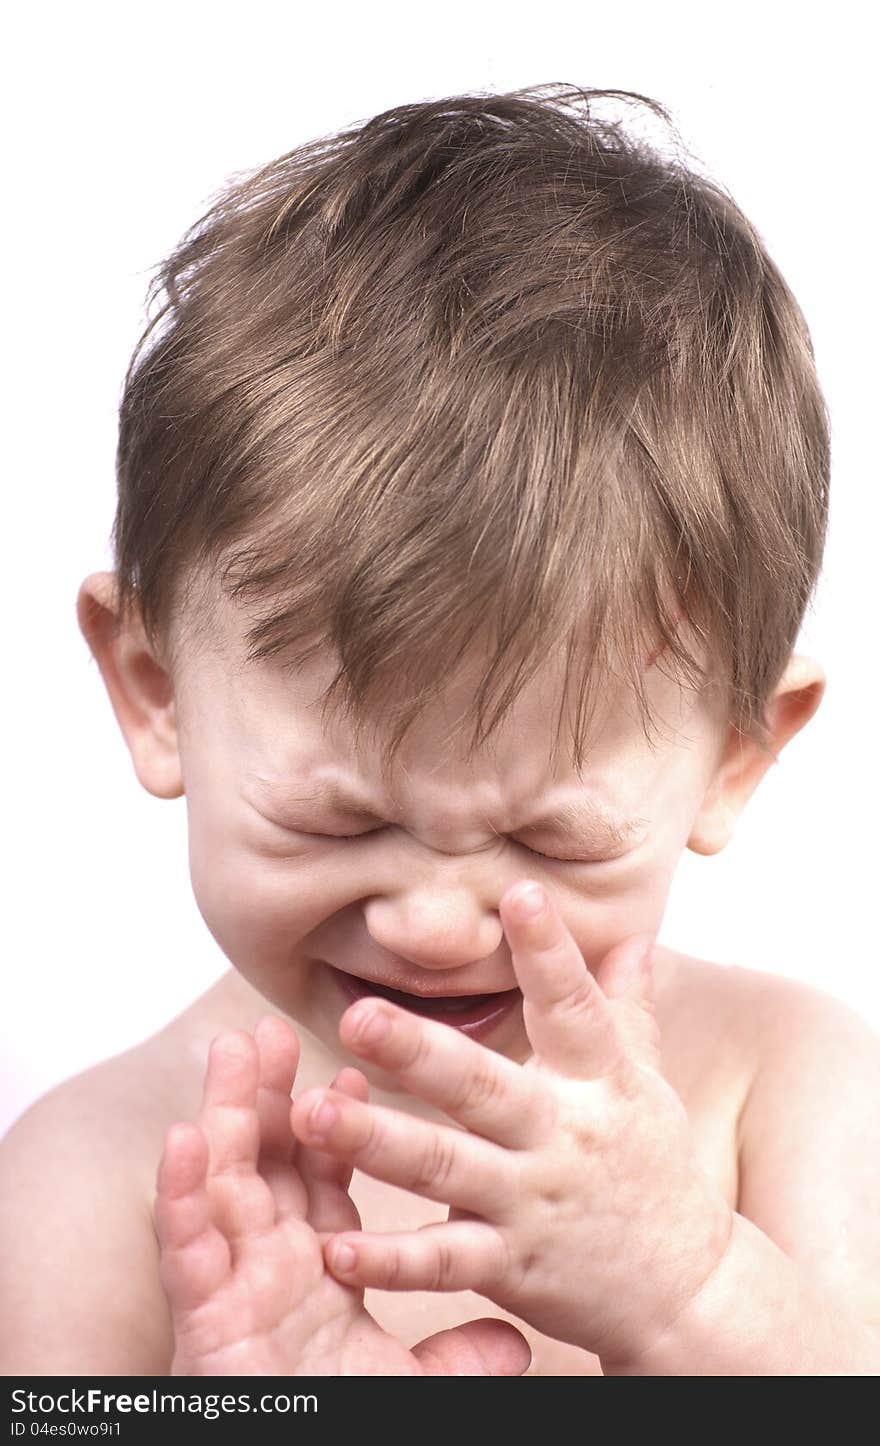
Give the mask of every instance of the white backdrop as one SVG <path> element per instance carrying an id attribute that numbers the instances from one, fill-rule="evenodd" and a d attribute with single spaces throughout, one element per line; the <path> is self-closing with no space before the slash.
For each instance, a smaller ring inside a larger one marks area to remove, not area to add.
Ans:
<path id="1" fill-rule="evenodd" d="M 115 417 L 123 374 L 140 329 L 150 271 L 233 172 L 266 162 L 296 145 L 397 104 L 472 89 L 500 90 L 555 81 L 641 91 L 667 105 L 689 148 L 732 193 L 762 235 L 805 310 L 833 423 L 832 518 L 824 575 L 800 644 L 826 667 L 830 686 L 819 712 L 761 784 L 728 850 L 713 859 L 684 855 L 660 938 L 669 947 L 801 978 L 846 1000 L 880 1030 L 878 951 L 873 927 L 878 789 L 874 750 L 878 689 L 873 667 L 878 510 L 876 452 L 876 123 L 862 6 L 838 3 L 819 14 L 796 5 L 742 3 L 726 17 L 705 5 L 633 0 L 624 8 L 548 2 L 516 22 L 507 3 L 449 3 L 438 9 L 372 4 L 302 15 L 298 6 L 254 0 L 245 5 L 153 2 L 148 6 L 20 6 L 12 28 L 4 136 L 17 138 L 5 161 L 6 507 L 11 510 L 3 568 L 6 692 L 2 723 L 6 810 L 0 1131 L 49 1086 L 157 1030 L 227 967 L 195 908 L 187 873 L 184 800 L 158 801 L 141 790 L 75 616 L 76 589 L 86 573 L 111 566 L 108 540 L 114 501 Z"/>

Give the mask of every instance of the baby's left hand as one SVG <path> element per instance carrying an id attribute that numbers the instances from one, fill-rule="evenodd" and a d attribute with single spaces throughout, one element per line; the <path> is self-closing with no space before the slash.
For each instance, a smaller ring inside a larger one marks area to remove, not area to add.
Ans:
<path id="1" fill-rule="evenodd" d="M 594 978 L 551 898 L 535 919 L 521 916 L 518 885 L 500 903 L 523 1003 L 524 1023 L 534 1054 L 521 1066 L 444 1025 L 374 997 L 353 1004 L 339 1024 L 345 1047 L 397 1078 L 407 1091 L 438 1107 L 465 1128 L 441 1125 L 330 1090 L 310 1089 L 293 1102 L 290 1125 L 298 1139 L 348 1160 L 366 1174 L 451 1206 L 449 1220 L 406 1233 L 340 1233 L 325 1242 L 325 1263 L 345 1283 L 394 1290 L 476 1291 L 553 1338 L 567 1341 L 616 1364 L 639 1358 L 700 1290 L 723 1256 L 733 1225 L 733 1210 L 696 1162 L 685 1105 L 661 1072 L 651 969 L 653 936 L 632 936 L 608 952 Z M 317 1127 L 311 1116 L 319 1105 L 332 1105 L 334 1116 Z"/>

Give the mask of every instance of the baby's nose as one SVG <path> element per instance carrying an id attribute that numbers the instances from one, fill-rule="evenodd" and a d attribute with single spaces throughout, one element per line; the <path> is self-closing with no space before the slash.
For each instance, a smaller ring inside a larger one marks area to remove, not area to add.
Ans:
<path id="1" fill-rule="evenodd" d="M 497 909 L 485 907 L 470 889 L 445 890 L 420 888 L 371 897 L 364 906 L 366 928 L 374 942 L 397 958 L 425 970 L 438 971 L 485 970 L 486 961 L 497 953 L 503 941 L 503 930 Z"/>

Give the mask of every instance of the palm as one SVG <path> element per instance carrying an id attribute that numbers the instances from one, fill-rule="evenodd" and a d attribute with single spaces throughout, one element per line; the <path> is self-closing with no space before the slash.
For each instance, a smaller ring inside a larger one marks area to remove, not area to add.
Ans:
<path id="1" fill-rule="evenodd" d="M 298 1059 L 298 1044 L 293 1029 L 277 1018 L 261 1020 L 253 1037 L 237 1031 L 213 1042 L 198 1125 L 178 1124 L 168 1132 L 158 1174 L 155 1222 L 161 1250 L 160 1275 L 171 1309 L 175 1340 L 172 1375 L 338 1375 L 519 1374 L 528 1364 L 528 1348 L 514 1328 L 496 1320 L 477 1321 L 439 1335 L 410 1350 L 383 1330 L 364 1308 L 362 1290 L 338 1282 L 325 1268 L 322 1243 L 334 1231 L 360 1228 L 360 1220 L 349 1195 L 350 1167 L 295 1140 L 289 1125 L 290 1097 Z M 334 1088 L 366 1100 L 368 1084 L 360 1072 L 349 1068 L 337 1078 Z"/>

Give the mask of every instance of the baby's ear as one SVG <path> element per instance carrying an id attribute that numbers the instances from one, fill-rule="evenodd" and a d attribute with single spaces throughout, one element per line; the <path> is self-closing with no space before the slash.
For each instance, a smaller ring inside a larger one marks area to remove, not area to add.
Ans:
<path id="1" fill-rule="evenodd" d="M 775 760 L 737 730 L 731 727 L 723 752 L 694 823 L 687 847 L 698 854 L 709 855 L 717 853 L 729 842 L 740 814 L 759 783 Z M 770 748 L 777 757 L 787 743 L 814 715 L 824 695 L 827 681 L 824 671 L 816 660 L 802 655 L 793 655 L 767 707 L 766 714 Z"/>
<path id="2" fill-rule="evenodd" d="M 120 624 L 116 577 L 111 571 L 89 575 L 81 584 L 77 598 L 77 617 L 80 629 L 98 663 L 114 712 L 131 755 L 137 777 L 146 790 L 159 798 L 176 798 L 185 793 L 178 750 L 174 699 L 170 677 L 155 657 L 140 621 L 132 618 Z"/>

